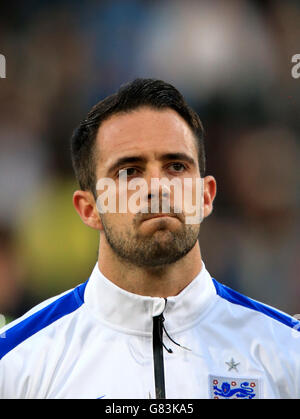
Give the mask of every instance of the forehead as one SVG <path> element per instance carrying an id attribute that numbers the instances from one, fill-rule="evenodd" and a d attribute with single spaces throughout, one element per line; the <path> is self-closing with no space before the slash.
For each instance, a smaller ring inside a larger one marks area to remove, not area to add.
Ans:
<path id="1" fill-rule="evenodd" d="M 171 109 L 158 110 L 144 107 L 127 113 L 121 113 L 114 115 L 102 123 L 98 131 L 96 141 L 96 150 L 98 151 L 99 159 L 105 166 L 124 155 L 150 155 L 167 153 L 184 152 L 197 159 L 197 147 L 195 138 L 191 129 L 184 119 L 175 111 Z"/>

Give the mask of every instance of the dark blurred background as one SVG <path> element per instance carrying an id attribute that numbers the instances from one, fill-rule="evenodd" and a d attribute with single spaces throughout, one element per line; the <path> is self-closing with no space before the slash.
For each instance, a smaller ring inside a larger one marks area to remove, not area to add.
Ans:
<path id="1" fill-rule="evenodd" d="M 20 315 L 40 301 L 73 287 L 87 279 L 97 259 L 99 233 L 84 226 L 72 205 L 72 195 L 76 187 L 69 154 L 69 139 L 73 129 L 96 102 L 115 91 L 120 85 L 137 77 L 155 77 L 173 83 L 199 113 L 205 127 L 208 173 L 217 177 L 218 191 L 213 214 L 202 224 L 200 240 L 203 259 L 211 274 L 218 280 L 249 296 L 292 314 L 300 313 L 300 273 L 299 214 L 300 80 L 292 77 L 292 56 L 300 52 L 300 0 L 272 0 L 267 1 L 233 0 L 220 1 L 138 0 L 81 1 L 77 0 L 28 0 L 24 2 L 0 4 L 0 53 L 6 56 L 7 77 L 0 80 L 0 310 L 9 320 Z"/>

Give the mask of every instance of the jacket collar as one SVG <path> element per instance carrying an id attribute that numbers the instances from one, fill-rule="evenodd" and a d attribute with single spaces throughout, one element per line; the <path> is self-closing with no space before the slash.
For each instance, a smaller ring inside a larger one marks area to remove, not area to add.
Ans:
<path id="1" fill-rule="evenodd" d="M 117 286 L 104 276 L 100 271 L 97 262 L 94 268 L 85 290 L 84 299 L 86 305 L 101 322 L 112 328 L 131 334 L 137 334 L 148 335 L 152 333 L 153 323 L 153 317 L 163 313 L 165 320 L 166 329 L 171 333 L 175 333 L 189 328 L 196 323 L 210 305 L 216 295 L 216 291 L 211 277 L 202 261 L 202 269 L 192 282 L 176 296 L 168 297 L 166 302 L 165 298 L 143 296 L 131 293 Z"/>

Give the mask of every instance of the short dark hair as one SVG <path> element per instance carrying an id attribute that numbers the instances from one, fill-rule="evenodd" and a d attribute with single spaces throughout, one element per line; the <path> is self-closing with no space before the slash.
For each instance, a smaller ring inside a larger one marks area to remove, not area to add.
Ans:
<path id="1" fill-rule="evenodd" d="M 155 109 L 162 109 L 169 108 L 174 110 L 185 120 L 192 130 L 197 141 L 198 151 L 198 158 L 200 174 L 203 178 L 205 170 L 204 130 L 200 119 L 196 112 L 189 107 L 181 93 L 172 85 L 161 80 L 138 78 L 129 83 L 122 85 L 118 91 L 102 100 L 93 107 L 86 117 L 74 131 L 71 140 L 71 154 L 73 167 L 81 190 L 91 190 L 96 198 L 96 176 L 95 141 L 99 127 L 103 121 L 116 114 L 129 112 L 145 106 Z"/>

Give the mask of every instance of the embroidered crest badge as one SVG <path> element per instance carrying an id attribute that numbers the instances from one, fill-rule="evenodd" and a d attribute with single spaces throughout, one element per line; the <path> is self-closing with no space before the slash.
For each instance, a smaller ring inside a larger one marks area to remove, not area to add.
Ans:
<path id="1" fill-rule="evenodd" d="M 209 384 L 210 398 L 213 399 L 260 399 L 260 387 L 258 379 L 230 377 L 224 377 L 209 375 Z"/>

